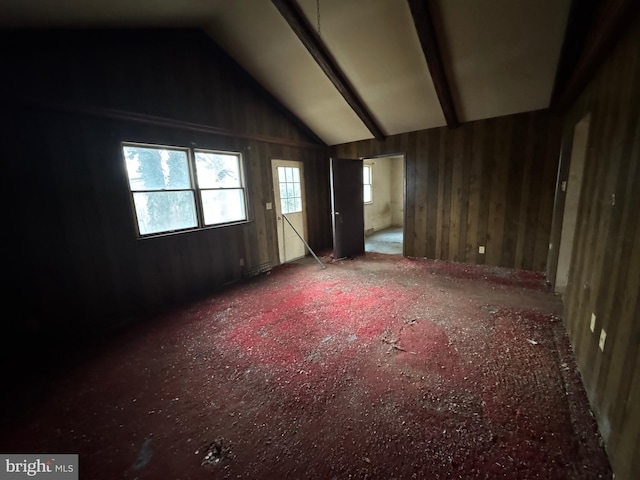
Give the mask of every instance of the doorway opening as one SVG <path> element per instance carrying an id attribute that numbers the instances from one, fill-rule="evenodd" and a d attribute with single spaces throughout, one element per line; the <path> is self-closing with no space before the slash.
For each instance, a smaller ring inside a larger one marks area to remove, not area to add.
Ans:
<path id="1" fill-rule="evenodd" d="M 371 158 L 363 159 L 364 218 L 365 251 L 381 253 L 403 255 L 404 251 L 404 216 L 405 194 L 405 158 L 403 154 L 398 154 Z"/>
<path id="2" fill-rule="evenodd" d="M 286 263 L 304 257 L 306 253 L 305 244 L 300 237 L 307 241 L 306 226 L 306 214 L 304 190 L 303 162 L 279 160 L 272 160 L 272 170 L 277 227 L 278 250 L 280 263 Z"/>
<path id="3" fill-rule="evenodd" d="M 568 181 L 563 182 L 561 189 L 566 193 L 562 223 L 561 237 L 558 256 L 558 262 L 554 288 L 556 292 L 563 294 L 568 284 L 576 227 L 577 216 L 581 193 L 583 173 L 587 151 L 590 120 L 590 115 L 586 114 L 574 127 L 573 143 L 571 152 Z"/>

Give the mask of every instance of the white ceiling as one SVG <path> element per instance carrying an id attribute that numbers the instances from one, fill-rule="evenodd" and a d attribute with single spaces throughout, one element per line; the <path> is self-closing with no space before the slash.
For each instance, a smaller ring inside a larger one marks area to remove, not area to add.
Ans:
<path id="1" fill-rule="evenodd" d="M 1 0 L 0 5 L 0 26 L 21 27 L 158 27 L 185 26 L 202 28 L 277 99 L 330 146 L 373 137 L 323 72 L 270 0 L 112 0 L 100 2 L 93 0 Z M 548 108 L 571 0 L 429 0 L 440 47 L 460 122 Z M 388 135 L 442 126 L 446 124 L 406 0 L 296 0 L 308 20 L 320 37 L 384 133 Z"/>

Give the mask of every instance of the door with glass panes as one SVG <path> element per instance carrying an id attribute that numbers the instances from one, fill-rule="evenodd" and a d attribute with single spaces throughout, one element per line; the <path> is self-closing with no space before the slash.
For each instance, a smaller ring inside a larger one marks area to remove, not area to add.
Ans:
<path id="1" fill-rule="evenodd" d="M 288 262 L 303 257 L 305 253 L 305 245 L 298 235 L 306 240 L 306 222 L 303 180 L 303 162 L 279 160 L 272 160 L 272 166 L 278 242 L 280 263 Z"/>

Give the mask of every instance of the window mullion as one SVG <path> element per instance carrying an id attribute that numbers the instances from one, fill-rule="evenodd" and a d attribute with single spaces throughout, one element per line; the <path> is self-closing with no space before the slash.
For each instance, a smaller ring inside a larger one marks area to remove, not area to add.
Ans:
<path id="1" fill-rule="evenodd" d="M 194 198 L 196 206 L 198 222 L 198 226 L 201 228 L 205 226 L 202 199 L 201 190 L 199 186 L 197 171 L 195 164 L 195 152 L 191 147 L 189 150 L 189 164 L 191 183 L 194 194 Z"/>

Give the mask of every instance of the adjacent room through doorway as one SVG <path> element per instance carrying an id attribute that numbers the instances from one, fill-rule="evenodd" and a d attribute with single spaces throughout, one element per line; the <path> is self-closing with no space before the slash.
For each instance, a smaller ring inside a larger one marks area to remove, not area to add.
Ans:
<path id="1" fill-rule="evenodd" d="M 403 255 L 405 164 L 404 154 L 386 156 L 364 159 L 363 164 L 364 212 L 365 251 L 390 254 Z"/>

